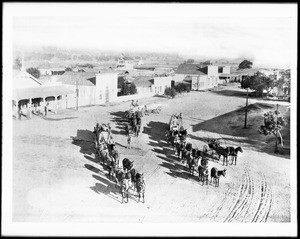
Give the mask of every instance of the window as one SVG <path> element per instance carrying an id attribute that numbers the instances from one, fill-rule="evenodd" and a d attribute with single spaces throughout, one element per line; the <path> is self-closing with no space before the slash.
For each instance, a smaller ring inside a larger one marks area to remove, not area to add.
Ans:
<path id="1" fill-rule="evenodd" d="M 162 92 L 162 86 L 160 86 L 160 92 Z"/>

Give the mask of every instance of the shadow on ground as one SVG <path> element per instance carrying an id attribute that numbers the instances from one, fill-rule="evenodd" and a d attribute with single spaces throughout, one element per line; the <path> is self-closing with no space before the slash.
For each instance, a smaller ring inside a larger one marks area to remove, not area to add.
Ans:
<path id="1" fill-rule="evenodd" d="M 81 153 L 91 155 L 95 153 L 95 149 L 94 136 L 93 132 L 89 130 L 83 130 L 79 129 L 78 131 L 77 129 L 77 135 L 73 137 L 71 135 L 72 143 L 73 144 L 80 147 L 80 151 Z"/>
<path id="2" fill-rule="evenodd" d="M 112 134 L 115 134 L 126 135 L 125 127 L 125 123 L 129 122 L 125 116 L 125 112 L 123 111 L 118 111 L 116 112 L 110 112 L 111 117 L 112 115 L 111 121 L 115 122 L 116 128 L 118 130 L 111 130 Z"/>
<path id="3" fill-rule="evenodd" d="M 192 175 L 190 175 L 189 169 L 185 161 L 183 161 L 175 155 L 175 153 L 166 141 L 165 138 L 165 133 L 168 128 L 168 124 L 160 122 L 150 121 L 144 129 L 144 133 L 149 135 L 149 145 L 152 146 L 152 150 L 162 161 L 160 166 L 169 170 L 166 174 L 170 175 L 171 177 L 178 178 L 191 181 L 198 182 L 198 176 L 196 172 Z"/>
<path id="4" fill-rule="evenodd" d="M 239 109 L 216 117 L 194 125 L 192 127 L 192 132 L 203 131 L 207 133 L 207 134 L 212 133 L 219 135 L 216 138 L 220 139 L 221 145 L 238 147 L 239 146 L 258 151 L 285 158 L 289 158 L 289 152 L 288 148 L 290 147 L 289 136 L 290 138 L 289 129 L 289 114 L 288 109 L 284 106 L 280 106 L 279 109 L 287 118 L 288 124 L 282 132 L 285 143 L 285 148 L 281 150 L 282 154 L 274 154 L 275 137 L 272 135 L 267 137 L 263 135 L 259 134 L 258 130 L 261 124 L 262 125 L 264 120 L 263 115 L 266 111 L 275 110 L 276 105 L 274 105 L 263 103 L 256 103 L 248 106 L 247 129 L 244 128 L 245 116 L 245 106 Z M 199 140 L 207 143 L 208 136 L 200 137 L 191 133 L 190 137 L 195 140 Z M 220 136 L 222 135 L 227 135 L 227 137 Z"/>

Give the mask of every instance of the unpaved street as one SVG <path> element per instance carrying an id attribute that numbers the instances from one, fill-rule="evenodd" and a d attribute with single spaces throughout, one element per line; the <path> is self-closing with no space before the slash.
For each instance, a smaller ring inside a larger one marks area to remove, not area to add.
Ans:
<path id="1" fill-rule="evenodd" d="M 95 106 L 60 112 L 56 115 L 51 113 L 46 119 L 36 116 L 30 120 L 13 121 L 13 220 L 23 222 L 194 222 L 291 222 L 290 199 L 290 162 L 289 155 L 274 155 L 274 137 L 260 135 L 257 130 L 262 121 L 263 113 L 275 106 L 263 104 L 251 104 L 258 101 L 250 100 L 248 128 L 244 129 L 244 111 L 240 109 L 245 106 L 244 92 L 236 86 L 229 86 L 214 92 L 194 92 L 172 99 L 157 97 L 140 100 L 141 104 L 155 102 L 162 104 L 162 111 L 158 114 L 151 114 L 142 118 L 142 134 L 133 140 L 133 149 L 125 149 L 126 141 L 123 121 L 124 111 L 129 108 L 130 102 L 107 106 Z M 221 144 L 234 147 L 241 146 L 244 152 L 239 154 L 237 165 L 222 166 L 222 161 L 209 160 L 209 168 L 227 169 L 226 177 L 221 177 L 219 188 L 210 184 L 202 186 L 197 176 L 190 176 L 186 165 L 178 160 L 166 142 L 164 135 L 171 115 L 176 112 L 182 112 L 183 120 L 194 146 L 202 149 L 208 137 L 222 138 Z M 95 160 L 92 130 L 97 121 L 102 122 L 111 122 L 112 132 L 122 159 L 126 157 L 134 161 L 134 167 L 145 175 L 146 183 L 145 203 L 138 203 L 135 196 L 131 195 L 128 203 L 121 203 L 120 191 L 107 177 L 108 171 Z M 280 106 L 283 113 L 289 114 L 287 107 Z M 289 130 L 284 130 L 285 135 L 289 135 Z"/>

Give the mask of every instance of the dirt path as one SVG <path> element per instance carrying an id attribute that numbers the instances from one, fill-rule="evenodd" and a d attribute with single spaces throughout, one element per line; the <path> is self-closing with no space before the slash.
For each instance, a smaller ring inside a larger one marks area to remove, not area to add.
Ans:
<path id="1" fill-rule="evenodd" d="M 290 162 L 288 157 L 274 155 L 271 148 L 265 146 L 265 138 L 254 133 L 256 121 L 249 118 L 251 127 L 246 131 L 242 131 L 243 117 L 234 112 L 244 106 L 245 98 L 225 95 L 213 92 L 192 92 L 188 95 L 173 99 L 155 98 L 140 100 L 140 103 L 159 102 L 164 107 L 159 114 L 152 114 L 143 117 L 143 130 L 139 138 L 134 138 L 132 150 L 125 149 L 126 141 L 123 125 L 123 112 L 129 107 L 130 101 L 108 107 L 98 106 L 82 108 L 78 111 L 69 110 L 55 115 L 50 115 L 48 119 L 38 118 L 14 122 L 13 194 L 13 221 L 31 221 L 58 222 L 62 221 L 79 222 L 290 222 Z M 207 137 L 222 137 L 227 145 L 241 145 L 244 151 L 239 157 L 236 165 L 223 166 L 222 161 L 210 160 L 208 167 L 227 168 L 227 176 L 220 178 L 220 187 L 214 187 L 211 183 L 202 186 L 196 175 L 190 176 L 187 167 L 177 159 L 165 140 L 164 134 L 170 117 L 175 112 L 183 112 L 184 120 L 194 146 L 202 149 L 206 142 Z M 121 196 L 119 191 L 109 179 L 107 169 L 99 164 L 95 158 L 91 132 L 97 120 L 104 122 L 111 122 L 113 135 L 122 158 L 127 157 L 134 161 L 134 167 L 146 177 L 146 203 L 138 203 L 135 196 L 131 195 L 127 204 L 121 204 Z M 226 120 L 232 115 L 237 115 L 230 125 Z"/>

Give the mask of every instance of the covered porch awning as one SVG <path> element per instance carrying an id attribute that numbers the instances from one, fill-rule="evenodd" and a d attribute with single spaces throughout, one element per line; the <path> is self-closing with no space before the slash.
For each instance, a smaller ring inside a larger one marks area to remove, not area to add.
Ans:
<path id="1" fill-rule="evenodd" d="M 28 99 L 37 98 L 45 98 L 51 96 L 55 96 L 72 94 L 75 93 L 74 91 L 67 88 L 64 86 L 60 85 L 58 86 L 45 86 L 30 88 L 14 89 L 13 94 L 13 99 L 16 100 Z"/>

